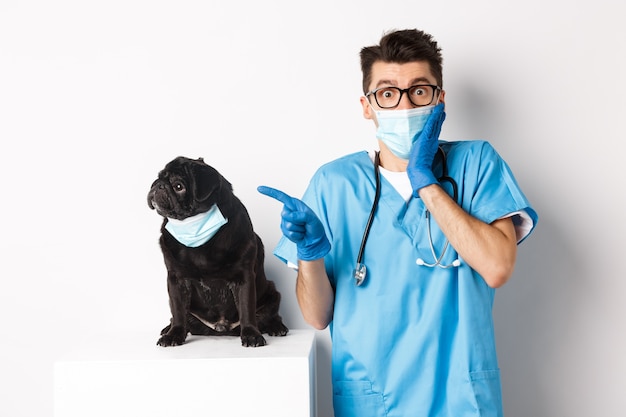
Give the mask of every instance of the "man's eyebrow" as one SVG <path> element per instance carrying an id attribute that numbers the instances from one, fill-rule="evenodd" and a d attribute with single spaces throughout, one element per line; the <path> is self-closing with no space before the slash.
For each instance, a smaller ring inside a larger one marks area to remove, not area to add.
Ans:
<path id="1" fill-rule="evenodd" d="M 392 86 L 396 87 L 397 83 L 393 80 L 380 79 L 376 84 L 374 88 L 375 89 L 385 86 Z M 416 77 L 418 78 L 412 79 L 410 84 L 411 86 L 421 84 L 431 84 L 431 81 L 425 77 Z"/>
<path id="2" fill-rule="evenodd" d="M 386 86 L 396 86 L 396 85 L 395 81 L 382 79 L 378 81 L 374 87 L 374 89 L 381 88 L 379 87 Z"/>
<path id="3" fill-rule="evenodd" d="M 425 77 L 419 77 L 412 80 L 411 85 L 422 84 L 431 84 L 431 81 Z"/>

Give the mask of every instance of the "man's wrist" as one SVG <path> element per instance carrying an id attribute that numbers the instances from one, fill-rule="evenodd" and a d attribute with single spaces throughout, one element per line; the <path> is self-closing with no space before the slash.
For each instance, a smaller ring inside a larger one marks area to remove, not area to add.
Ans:
<path id="1" fill-rule="evenodd" d="M 419 198 L 424 199 L 425 196 L 434 191 L 435 191 L 438 184 L 439 183 L 435 182 L 422 187 L 414 192 L 415 197 Z"/>
<path id="2" fill-rule="evenodd" d="M 419 197 L 419 192 L 424 188 L 434 184 L 437 184 L 438 182 L 432 171 L 413 171 L 409 173 L 409 176 L 413 190 L 414 197 Z"/>
<path id="3" fill-rule="evenodd" d="M 316 242 L 308 246 L 297 246 L 297 253 L 298 259 L 306 261 L 312 261 L 324 258 L 325 255 L 330 251 L 331 247 L 330 243 L 325 235 L 319 238 Z"/>

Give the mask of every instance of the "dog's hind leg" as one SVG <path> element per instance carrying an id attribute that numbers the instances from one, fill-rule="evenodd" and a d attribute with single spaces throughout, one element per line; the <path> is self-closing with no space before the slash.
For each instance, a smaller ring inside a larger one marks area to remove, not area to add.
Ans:
<path id="1" fill-rule="evenodd" d="M 266 333 L 270 336 L 286 336 L 289 330 L 282 321 L 281 317 L 277 315 L 269 316 L 259 319 L 259 329 L 262 333 Z"/>
<path id="2" fill-rule="evenodd" d="M 288 332 L 288 328 L 285 326 L 279 313 L 279 308 L 281 297 L 280 293 L 276 289 L 274 283 L 271 281 L 267 281 L 266 291 L 257 302 L 257 316 L 258 328 L 262 333 L 266 333 L 271 336 L 285 336 Z"/>

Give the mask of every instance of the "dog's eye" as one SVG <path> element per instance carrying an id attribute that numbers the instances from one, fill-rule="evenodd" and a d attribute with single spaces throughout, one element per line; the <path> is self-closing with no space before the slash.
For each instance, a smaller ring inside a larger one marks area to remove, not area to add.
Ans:
<path id="1" fill-rule="evenodd" d="M 177 182 L 173 184 L 173 189 L 178 192 L 181 192 L 185 190 L 185 186 L 181 183 L 179 182 Z"/>

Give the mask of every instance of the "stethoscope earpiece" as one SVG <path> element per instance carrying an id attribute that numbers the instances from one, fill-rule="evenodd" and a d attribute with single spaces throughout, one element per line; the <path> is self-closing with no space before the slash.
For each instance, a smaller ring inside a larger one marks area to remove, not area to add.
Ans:
<path id="1" fill-rule="evenodd" d="M 461 263 L 459 259 L 455 259 L 451 264 L 447 265 L 445 265 L 441 264 L 441 258 L 437 259 L 435 263 L 430 264 L 425 262 L 422 258 L 418 258 L 417 260 L 416 258 L 416 264 L 420 266 L 424 266 L 433 268 L 435 267 L 439 267 L 445 269 L 447 269 L 453 267 L 458 267 L 462 264 Z"/>

